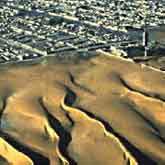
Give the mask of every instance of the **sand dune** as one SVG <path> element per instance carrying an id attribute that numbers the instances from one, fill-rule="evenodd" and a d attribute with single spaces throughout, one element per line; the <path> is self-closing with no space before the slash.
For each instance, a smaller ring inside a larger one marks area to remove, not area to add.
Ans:
<path id="1" fill-rule="evenodd" d="M 0 164 L 3 165 L 11 164 L 15 165 L 18 164 L 31 165 L 33 164 L 31 160 L 26 156 L 20 152 L 15 149 L 4 140 L 1 137 L 0 139 L 1 152 L 0 155 Z M 14 158 L 18 157 L 17 158 L 17 159 Z"/>
<path id="2" fill-rule="evenodd" d="M 165 76 L 164 72 L 142 65 L 133 63 L 132 61 L 98 52 L 97 55 L 89 58 L 73 58 L 69 60 L 63 60 L 52 57 L 44 58 L 42 62 L 18 64 L 0 65 L 1 78 L 0 76 L 0 103 L 1 121 L 0 125 L 1 145 L 7 146 L 7 151 L 2 147 L 0 150 L 0 156 L 5 165 L 11 162 L 15 165 L 23 164 L 49 164 L 53 165 L 57 164 L 104 165 L 114 164 L 125 165 L 129 164 L 133 165 L 138 164 L 165 164 L 165 147 L 164 143 L 165 139 Z"/>

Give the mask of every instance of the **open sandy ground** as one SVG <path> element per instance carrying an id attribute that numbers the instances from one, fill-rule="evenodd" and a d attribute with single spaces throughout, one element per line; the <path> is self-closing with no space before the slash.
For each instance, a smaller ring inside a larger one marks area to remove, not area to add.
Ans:
<path id="1" fill-rule="evenodd" d="M 141 164 L 139 165 L 165 164 L 165 106 L 164 102 L 165 98 L 165 73 L 161 71 L 142 65 L 133 63 L 132 61 L 99 52 L 97 55 L 90 58 L 75 58 L 68 60 L 61 60 L 54 57 L 47 57 L 41 62 L 30 64 L 26 63 L 22 64 L 13 64 L 0 66 L 0 144 L 0 164 L 5 165 L 13 164 L 14 165 L 49 165 L 71 164 L 88 165 L 132 165 Z"/>

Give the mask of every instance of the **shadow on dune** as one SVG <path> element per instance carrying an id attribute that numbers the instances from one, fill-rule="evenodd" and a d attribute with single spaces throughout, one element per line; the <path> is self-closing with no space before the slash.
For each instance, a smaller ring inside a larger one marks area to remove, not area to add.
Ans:
<path id="1" fill-rule="evenodd" d="M 70 142 L 72 139 L 70 133 L 64 129 L 64 128 L 58 120 L 53 116 L 49 112 L 46 107 L 45 107 L 43 102 L 42 99 L 39 99 L 39 101 L 44 111 L 45 112 L 50 125 L 55 131 L 58 135 L 60 137 L 58 146 L 60 150 L 60 151 L 62 154 L 67 160 L 71 165 L 75 165 L 77 164 L 69 155 L 67 151 L 67 147 Z"/>
<path id="2" fill-rule="evenodd" d="M 14 147 L 19 151 L 25 154 L 26 155 L 33 161 L 34 165 L 38 165 L 42 164 L 44 165 L 48 165 L 50 164 L 49 159 L 37 152 L 36 152 L 32 149 L 31 149 L 28 147 L 20 143 L 16 140 L 7 134 L 1 131 L 0 132 L 1 137 L 5 140 L 11 145 Z"/>
<path id="3" fill-rule="evenodd" d="M 68 87 L 67 89 L 67 93 L 64 100 L 64 103 L 68 106 L 72 107 L 72 106 L 78 110 L 82 111 L 83 112 L 91 118 L 96 120 L 102 123 L 107 131 L 111 133 L 119 139 L 122 143 L 128 150 L 137 160 L 137 161 L 140 165 L 147 164 L 152 165 L 156 165 L 156 162 L 140 151 L 128 141 L 123 137 L 117 133 L 116 132 L 106 121 L 90 112 L 80 107 L 74 107 L 73 105 L 76 99 L 76 93 L 70 89 Z"/>

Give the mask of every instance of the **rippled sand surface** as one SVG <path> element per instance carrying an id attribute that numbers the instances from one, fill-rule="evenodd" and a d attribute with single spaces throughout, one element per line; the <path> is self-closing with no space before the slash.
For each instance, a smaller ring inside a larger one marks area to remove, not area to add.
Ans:
<path id="1" fill-rule="evenodd" d="M 144 164 L 148 165 L 157 164 L 165 164 L 165 106 L 164 102 L 165 98 L 165 72 L 142 65 L 136 64 L 132 61 L 102 53 L 98 53 L 93 57 L 85 59 L 79 59 L 61 60 L 54 57 L 46 57 L 44 61 L 31 64 L 18 64 L 4 65 L 0 66 L 0 138 L 0 164 L 27 165 L 58 165 L 62 164 L 95 165 L 129 165 Z"/>

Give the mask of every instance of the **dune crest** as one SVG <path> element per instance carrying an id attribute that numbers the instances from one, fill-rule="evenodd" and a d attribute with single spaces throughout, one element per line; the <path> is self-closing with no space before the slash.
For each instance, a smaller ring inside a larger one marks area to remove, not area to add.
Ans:
<path id="1" fill-rule="evenodd" d="M 43 62 L 28 64 L 13 64 L 0 66 L 1 77 L 0 78 L 0 135 L 3 141 L 13 147 L 7 147 L 12 154 L 18 153 L 18 158 L 8 157 L 7 161 L 13 161 L 17 163 L 21 159 L 25 160 L 32 164 L 39 164 L 44 162 L 44 165 L 77 164 L 96 164 L 100 165 L 105 164 L 133 165 L 138 164 L 165 164 L 165 159 L 164 155 L 165 151 L 164 139 L 165 141 L 165 108 L 164 104 L 165 96 L 165 75 L 163 71 L 158 71 L 146 66 L 142 66 L 131 61 L 99 52 L 97 55 L 89 58 L 75 58 L 68 60 L 49 57 L 45 58 Z M 0 153 L 3 158 L 3 150 L 0 149 Z"/>
<path id="2" fill-rule="evenodd" d="M 0 158 L 0 164 L 3 165 L 7 165 L 11 164 L 16 165 L 20 164 L 29 165 L 33 165 L 33 163 L 30 158 L 29 158 L 25 155 L 20 152 L 19 152 L 14 148 L 10 145 L 4 140 L 1 137 L 0 139 L 0 147 L 1 145 L 0 149 L 1 147 Z M 17 158 L 17 159 L 14 158 L 18 157 Z"/>
<path id="3" fill-rule="evenodd" d="M 62 100 L 61 105 L 62 107 L 68 114 L 72 119 L 74 123 L 74 126 L 71 132 L 72 136 L 72 140 L 69 146 L 69 151 L 73 156 L 78 164 L 108 164 L 113 164 L 115 159 L 115 164 L 125 164 L 136 165 L 137 163 L 135 159 L 132 156 L 124 147 L 116 137 L 105 129 L 104 125 L 99 121 L 95 119 L 95 120 L 80 110 L 75 108 L 73 108 L 65 104 L 64 100 Z M 103 155 L 99 157 L 98 156 L 98 155 Z"/>

